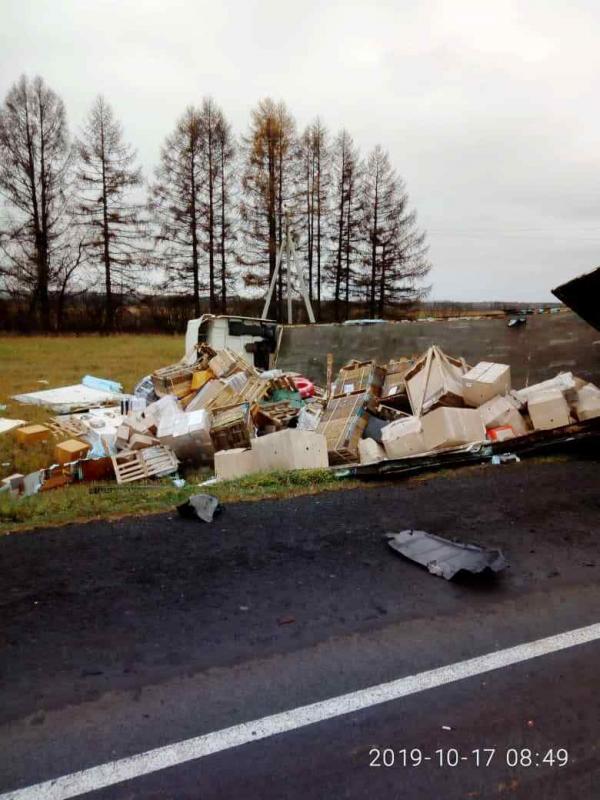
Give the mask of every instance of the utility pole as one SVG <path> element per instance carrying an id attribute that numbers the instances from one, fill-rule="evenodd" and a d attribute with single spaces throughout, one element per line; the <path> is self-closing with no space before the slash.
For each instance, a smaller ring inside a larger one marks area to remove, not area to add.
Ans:
<path id="1" fill-rule="evenodd" d="M 283 259 L 285 254 L 287 282 L 287 310 L 288 324 L 293 324 L 292 293 L 294 289 L 298 292 L 304 301 L 310 323 L 315 323 L 315 318 L 311 302 L 304 278 L 302 267 L 297 263 L 295 240 L 289 221 L 289 216 L 286 212 L 285 229 L 285 234 L 277 255 L 275 267 L 271 280 L 261 318 L 266 320 L 273 295 L 281 269 Z"/>

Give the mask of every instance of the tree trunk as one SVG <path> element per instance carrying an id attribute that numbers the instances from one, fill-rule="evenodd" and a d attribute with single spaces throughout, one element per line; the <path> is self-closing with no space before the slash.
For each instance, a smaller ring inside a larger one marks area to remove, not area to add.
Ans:
<path id="1" fill-rule="evenodd" d="M 215 286 L 214 263 L 214 198 L 213 175 L 213 153 L 212 130 L 212 117 L 209 113 L 208 140 L 208 149 L 209 169 L 208 173 L 209 189 L 209 218 L 208 222 L 209 226 L 209 304 L 210 312 L 213 313 L 216 309 Z"/>
<path id="2" fill-rule="evenodd" d="M 378 171 L 377 167 L 375 178 L 375 191 L 373 215 L 372 241 L 371 254 L 371 278 L 370 305 L 369 307 L 371 319 L 375 316 L 375 299 L 376 277 L 377 244 L 378 230 L 378 190 L 379 188 Z"/>
<path id="3" fill-rule="evenodd" d="M 200 316 L 199 277 L 199 264 L 197 219 L 195 163 L 194 157 L 192 154 L 190 180 L 191 197 L 190 220 L 192 243 L 192 261 L 193 283 L 194 312 L 196 317 Z"/>
<path id="4" fill-rule="evenodd" d="M 227 303 L 226 288 L 226 256 L 225 252 L 226 242 L 226 227 L 225 222 L 226 218 L 225 209 L 225 174 L 224 151 L 224 144 L 222 143 L 220 152 L 221 158 L 221 228 L 220 232 L 221 242 L 221 313 L 226 314 Z"/>
<path id="5" fill-rule="evenodd" d="M 112 292 L 111 257 L 110 258 L 109 240 L 110 230 L 109 232 L 107 197 L 106 170 L 106 161 L 103 120 L 101 122 L 101 154 L 102 176 L 102 209 L 103 213 L 102 224 L 103 248 L 103 257 L 105 269 L 105 289 L 106 293 L 105 306 L 105 331 L 111 333 L 114 329 L 114 306 Z"/>

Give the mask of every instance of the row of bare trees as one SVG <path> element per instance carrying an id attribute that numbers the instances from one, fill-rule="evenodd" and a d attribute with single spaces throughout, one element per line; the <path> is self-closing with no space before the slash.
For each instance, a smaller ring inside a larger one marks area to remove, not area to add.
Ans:
<path id="1" fill-rule="evenodd" d="M 110 105 L 98 96 L 78 136 L 70 138 L 63 101 L 40 79 L 21 78 L 9 91 L 0 110 L 0 193 L 4 199 L 0 214 L 0 291 L 27 296 L 42 329 L 52 328 L 51 298 L 55 298 L 56 320 L 60 328 L 66 298 L 87 291 L 102 293 L 105 299 L 104 329 L 115 329 L 119 302 L 138 293 L 186 294 L 192 298 L 194 311 L 226 312 L 232 295 L 261 295 L 272 276 L 288 223 L 293 229 L 304 264 L 310 295 L 319 316 L 323 300 L 333 301 L 336 320 L 348 317 L 352 301 L 360 300 L 372 316 L 383 316 L 390 307 L 423 295 L 423 280 L 429 271 L 424 234 L 418 230 L 404 185 L 380 146 L 363 159 L 347 130 L 332 138 L 318 118 L 300 134 L 286 104 L 262 99 L 252 112 L 248 133 L 236 140 L 224 113 L 211 98 L 186 110 L 164 142 L 153 176 L 145 184 L 134 149 L 127 141 Z M 282 319 L 284 286 L 281 274 L 270 316 Z"/>

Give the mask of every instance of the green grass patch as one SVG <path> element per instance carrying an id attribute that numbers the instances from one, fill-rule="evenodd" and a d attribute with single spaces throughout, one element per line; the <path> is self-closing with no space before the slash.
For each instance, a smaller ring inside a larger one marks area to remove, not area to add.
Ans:
<path id="1" fill-rule="evenodd" d="M 0 494 L 0 534 L 24 530 L 103 518 L 117 518 L 130 515 L 141 515 L 172 510 L 191 494 L 205 492 L 215 495 L 224 504 L 237 502 L 284 498 L 318 493 L 324 491 L 346 489 L 364 486 L 361 482 L 338 477 L 328 470 L 297 470 L 299 471 L 263 473 L 233 481 L 227 481 L 201 488 L 197 484 L 204 476 L 193 473 L 188 476 L 188 485 L 178 490 L 168 478 L 151 484 L 132 484 L 121 486 L 115 483 L 83 484 L 69 486 L 25 498 L 14 498 Z"/>
<path id="2" fill-rule="evenodd" d="M 118 381 L 127 393 L 131 391 L 139 380 L 157 368 L 173 363 L 182 357 L 184 348 L 184 336 L 148 335 L 118 335 L 109 337 L 96 335 L 92 336 L 6 336 L 0 338 L 0 362 L 1 368 L 0 403 L 8 407 L 0 413 L 6 417 L 22 419 L 32 423 L 45 423 L 51 414 L 45 409 L 18 403 L 10 399 L 12 395 L 79 383 L 84 375 L 89 374 Z M 16 443 L 13 433 L 0 434 L 0 478 L 16 472 L 24 474 L 52 465 L 54 445 L 58 442 L 53 437 L 47 442 L 25 447 Z"/>

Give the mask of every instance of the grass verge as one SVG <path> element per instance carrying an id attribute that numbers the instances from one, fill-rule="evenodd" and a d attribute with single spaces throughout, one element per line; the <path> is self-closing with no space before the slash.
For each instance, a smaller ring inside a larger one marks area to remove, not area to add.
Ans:
<path id="1" fill-rule="evenodd" d="M 223 503 L 285 498 L 335 490 L 365 487 L 361 481 L 339 478 L 333 473 L 325 469 L 263 473 L 233 481 L 226 481 L 203 488 L 197 486 L 197 478 L 179 490 L 167 478 L 151 484 L 122 486 L 113 483 L 79 484 L 21 499 L 0 495 L 0 534 L 102 518 L 112 519 L 130 515 L 141 515 L 169 511 L 192 494 L 204 491 L 214 495 Z"/>

